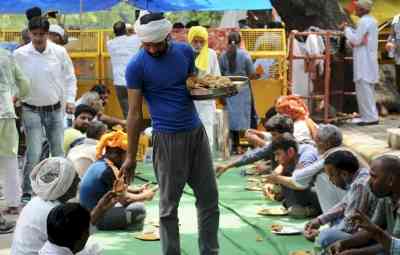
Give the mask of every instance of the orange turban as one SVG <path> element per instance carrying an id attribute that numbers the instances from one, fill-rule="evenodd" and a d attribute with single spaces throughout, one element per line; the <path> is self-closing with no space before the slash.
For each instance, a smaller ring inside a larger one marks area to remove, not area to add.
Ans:
<path id="1" fill-rule="evenodd" d="M 299 96 L 291 95 L 289 96 L 283 96 L 278 99 L 275 106 L 278 113 L 286 115 L 290 117 L 293 121 L 300 120 L 304 120 L 309 117 L 309 112 L 308 108 L 304 102 Z"/>
<path id="2" fill-rule="evenodd" d="M 102 157 L 104 153 L 105 148 L 109 147 L 114 148 L 119 148 L 123 150 L 127 151 L 128 147 L 128 139 L 127 134 L 122 131 L 118 130 L 119 131 L 114 131 L 103 135 L 98 143 L 96 147 L 96 158 L 98 159 Z"/>
<path id="3" fill-rule="evenodd" d="M 283 96 L 278 99 L 275 105 L 276 111 L 281 114 L 289 116 L 294 122 L 298 120 L 305 120 L 308 127 L 313 138 L 315 138 L 317 127 L 316 123 L 309 117 L 310 114 L 308 108 L 303 99 L 298 96 L 292 95 L 287 96 Z"/>

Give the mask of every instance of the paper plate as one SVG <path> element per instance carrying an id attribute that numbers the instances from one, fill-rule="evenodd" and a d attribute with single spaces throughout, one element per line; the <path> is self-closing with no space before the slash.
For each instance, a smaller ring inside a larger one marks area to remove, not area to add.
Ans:
<path id="1" fill-rule="evenodd" d="M 278 235 L 297 235 L 302 233 L 302 230 L 299 229 L 294 227 L 288 226 L 282 226 L 282 228 L 280 230 L 276 229 L 271 229 L 271 232 Z"/>
<path id="2" fill-rule="evenodd" d="M 160 240 L 160 235 L 159 237 L 158 231 L 154 231 L 156 232 L 146 233 L 139 233 L 134 235 L 134 239 L 135 238 L 139 240 L 146 241 L 156 241 Z"/>
<path id="3" fill-rule="evenodd" d="M 314 252 L 310 251 L 292 251 L 294 252 L 290 252 L 289 255 L 314 255 Z"/>
<path id="4" fill-rule="evenodd" d="M 263 191 L 262 187 L 256 186 L 247 186 L 245 189 L 248 191 Z"/>
<path id="5" fill-rule="evenodd" d="M 251 177 L 247 179 L 247 182 L 258 183 L 262 182 L 261 181 L 261 179 L 257 178 Z"/>
<path id="6" fill-rule="evenodd" d="M 257 213 L 257 214 L 265 216 L 283 216 L 288 215 L 288 210 L 284 208 L 280 208 L 278 207 L 276 208 L 263 208 L 258 210 Z"/>

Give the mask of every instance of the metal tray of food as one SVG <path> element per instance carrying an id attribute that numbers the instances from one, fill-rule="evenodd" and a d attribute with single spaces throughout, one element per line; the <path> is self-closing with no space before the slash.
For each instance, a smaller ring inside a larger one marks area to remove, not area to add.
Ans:
<path id="1" fill-rule="evenodd" d="M 232 83 L 232 85 L 236 86 L 238 89 L 244 85 L 246 85 L 248 81 L 248 78 L 244 76 L 224 76 L 230 79 Z"/>
<path id="2" fill-rule="evenodd" d="M 221 97 L 228 97 L 236 95 L 243 86 L 247 84 L 248 80 L 248 78 L 244 76 L 224 76 L 231 80 L 231 86 L 215 88 L 199 88 L 191 89 L 190 92 L 191 95 L 194 100 L 206 100 L 213 99 Z"/>
<path id="3" fill-rule="evenodd" d="M 190 90 L 190 93 L 193 100 L 206 100 L 218 98 L 223 97 L 228 97 L 236 95 L 238 92 L 238 90 L 235 85 L 230 87 L 227 87 L 212 89 L 199 88 Z"/>

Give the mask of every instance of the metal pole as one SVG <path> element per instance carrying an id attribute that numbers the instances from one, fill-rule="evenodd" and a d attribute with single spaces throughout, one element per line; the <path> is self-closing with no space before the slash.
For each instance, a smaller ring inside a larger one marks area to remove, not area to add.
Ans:
<path id="1" fill-rule="evenodd" d="M 83 0 L 80 0 L 80 30 L 82 30 L 82 26 L 83 14 Z"/>
<path id="2" fill-rule="evenodd" d="M 324 79 L 325 87 L 325 95 L 324 97 L 325 101 L 324 116 L 324 120 L 325 124 L 330 122 L 329 113 L 331 103 L 330 100 L 330 91 L 331 85 L 330 87 L 331 77 L 331 44 L 330 42 L 331 34 L 332 33 L 328 32 L 325 35 L 326 44 L 325 55 L 325 81 Z"/>

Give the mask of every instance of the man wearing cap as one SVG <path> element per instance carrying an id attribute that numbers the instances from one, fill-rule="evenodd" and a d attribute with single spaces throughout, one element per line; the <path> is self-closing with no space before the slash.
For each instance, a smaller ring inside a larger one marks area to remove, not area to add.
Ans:
<path id="1" fill-rule="evenodd" d="M 373 4 L 372 0 L 358 0 L 356 3 L 356 14 L 360 19 L 356 29 L 351 28 L 345 24 L 343 24 L 345 36 L 353 49 L 353 73 L 360 118 L 353 119 L 353 122 L 361 126 L 370 125 L 374 125 L 379 123 L 379 115 L 376 107 L 375 92 L 375 85 L 379 80 L 378 49 L 378 28 L 377 21 L 369 14 Z"/>
<path id="2" fill-rule="evenodd" d="M 159 13 L 149 13 L 140 16 L 135 25 L 135 30 L 142 42 L 143 47 L 127 66 L 126 77 L 128 90 L 129 108 L 127 127 L 129 137 L 127 158 L 122 168 L 128 176 L 133 174 L 136 167 L 136 155 L 138 144 L 138 140 L 143 121 L 142 106 L 143 96 L 147 102 L 152 119 L 154 156 L 153 160 L 155 172 L 160 188 L 160 235 L 163 255 L 181 255 L 177 212 L 180 199 L 186 183 L 193 189 L 195 197 L 198 217 L 199 241 L 200 255 L 218 254 L 219 248 L 217 235 L 219 223 L 218 193 L 209 144 L 207 136 L 186 86 L 186 79 L 194 74 L 195 59 L 193 50 L 189 45 L 171 41 L 169 35 L 172 29 L 172 24 Z"/>
<path id="3" fill-rule="evenodd" d="M 396 76 L 396 80 L 397 90 L 400 91 L 400 13 L 393 18 L 392 23 L 392 30 L 387 41 L 386 48 L 386 49 L 389 53 L 389 56 L 394 58 L 395 60 Z"/>
<path id="4" fill-rule="evenodd" d="M 56 24 L 51 24 L 49 30 L 49 39 L 54 43 L 61 46 L 65 44 L 65 40 L 64 39 L 65 33 L 64 29 L 60 26 Z"/>
<path id="5" fill-rule="evenodd" d="M 31 188 L 29 180 L 29 176 L 32 169 L 39 161 L 42 146 L 43 128 L 45 131 L 46 137 L 50 145 L 51 156 L 64 156 L 63 145 L 64 123 L 63 125 L 64 109 L 69 113 L 73 113 L 77 87 L 76 86 L 76 79 L 72 62 L 66 50 L 62 47 L 48 41 L 49 24 L 48 20 L 42 17 L 34 17 L 29 22 L 29 31 L 31 35 L 32 42 L 15 50 L 14 55 L 17 63 L 21 67 L 22 71 L 29 80 L 31 93 L 22 103 L 22 119 L 26 134 L 27 152 L 27 160 L 24 171 L 24 181 L 23 188 L 24 198 L 28 200 L 30 198 Z"/>

